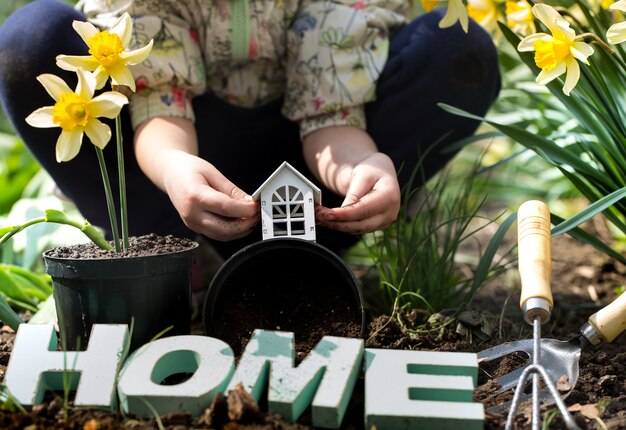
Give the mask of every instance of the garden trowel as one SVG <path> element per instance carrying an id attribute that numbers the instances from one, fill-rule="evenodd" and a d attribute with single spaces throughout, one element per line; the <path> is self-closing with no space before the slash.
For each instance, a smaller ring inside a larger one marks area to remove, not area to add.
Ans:
<path id="1" fill-rule="evenodd" d="M 539 342 L 540 348 L 541 362 L 551 382 L 558 387 L 561 399 L 567 397 L 572 391 L 577 381 L 579 373 L 579 361 L 582 351 L 590 347 L 611 342 L 626 329 L 626 294 L 622 294 L 611 303 L 591 316 L 581 328 L 579 334 L 572 339 L 563 341 L 554 339 L 541 338 Z M 533 355 L 534 347 L 534 339 L 526 339 L 499 345 L 478 353 L 479 364 L 498 359 L 513 353 L 525 353 L 530 359 Z M 491 395 L 495 396 L 516 387 L 521 375 L 531 363 L 494 379 L 500 387 Z M 555 399 L 546 386 L 539 391 L 539 399 L 545 405 L 551 405 L 555 403 Z M 511 407 L 511 401 L 487 409 L 490 413 L 506 413 Z M 522 307 L 529 299 L 533 299 L 532 294 L 526 293 L 522 295 L 521 303 Z M 550 268 L 551 262 L 538 259 L 534 263 Z M 531 394 L 522 394 L 522 401 L 530 399 Z M 538 252 L 536 255 L 548 258 L 551 254 Z M 545 281 L 549 282 L 549 269 Z"/>

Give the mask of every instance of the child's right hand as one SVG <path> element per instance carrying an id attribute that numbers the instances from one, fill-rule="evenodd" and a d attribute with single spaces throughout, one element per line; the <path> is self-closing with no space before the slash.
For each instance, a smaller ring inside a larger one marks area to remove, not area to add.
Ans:
<path id="1" fill-rule="evenodd" d="M 199 157 L 180 151 L 170 154 L 170 161 L 164 174 L 164 183 L 166 191 L 186 226 L 197 233 L 202 234 L 212 239 L 223 241 L 228 241 L 244 237 L 250 233 L 259 220 L 259 204 L 225 177 L 212 165 Z"/>
<path id="2" fill-rule="evenodd" d="M 171 117 L 155 117 L 138 126 L 135 136 L 135 151 L 139 165 L 143 171 L 158 187 L 166 192 L 187 227 L 195 232 L 216 240 L 229 241 L 243 237 L 250 233 L 260 218 L 259 204 L 225 177 L 211 164 L 197 156 L 197 140 L 193 123 L 187 119 Z"/>

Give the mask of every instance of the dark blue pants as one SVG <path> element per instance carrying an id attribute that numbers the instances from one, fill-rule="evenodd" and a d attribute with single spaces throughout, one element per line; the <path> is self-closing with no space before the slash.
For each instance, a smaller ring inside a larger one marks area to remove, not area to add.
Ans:
<path id="1" fill-rule="evenodd" d="M 496 98 L 500 88 L 497 54 L 490 36 L 472 21 L 467 35 L 458 24 L 448 29 L 439 29 L 440 12 L 423 15 L 403 28 L 392 37 L 388 62 L 378 83 L 376 101 L 366 106 L 368 130 L 381 150 L 392 158 L 399 172 L 400 185 L 405 187 L 413 171 L 417 170 L 417 179 L 411 186 L 417 186 L 441 169 L 455 154 L 445 150 L 449 144 L 472 134 L 478 126 L 478 122 L 451 115 L 435 105 L 443 102 L 479 115 L 484 115 Z M 76 74 L 60 70 L 54 62 L 57 54 L 86 54 L 86 46 L 71 26 L 72 20 L 85 20 L 78 12 L 58 0 L 38 0 L 16 11 L 0 28 L 0 100 L 16 131 L 40 163 L 52 176 L 61 190 L 74 201 L 81 212 L 91 223 L 107 229 L 109 224 L 100 174 L 95 153 L 87 139 L 79 155 L 68 163 L 55 162 L 55 144 L 60 129 L 38 129 L 27 125 L 24 120 L 34 109 L 54 103 L 35 78 L 42 73 L 54 73 L 74 87 Z M 233 107 L 207 94 L 193 100 L 201 156 L 213 164 L 245 192 L 252 193 L 285 159 L 313 180 L 303 160 L 297 125 L 280 116 L 280 102 L 255 109 Z M 193 237 L 194 233 L 186 228 L 166 195 L 152 184 L 139 169 L 132 150 L 132 133 L 127 116 L 124 116 L 125 151 L 130 235 L 153 233 Z M 318 229 L 318 242 L 334 250 L 351 246 L 358 238 L 326 229 Z M 215 243 L 217 249 L 226 257 L 247 244 L 261 239 L 260 231 L 240 240 L 226 243 Z M 114 140 L 105 151 L 113 189 L 117 188 Z M 322 201 L 327 206 L 338 206 L 343 199 L 322 187 Z M 420 155 L 428 152 L 426 159 L 418 166 Z"/>

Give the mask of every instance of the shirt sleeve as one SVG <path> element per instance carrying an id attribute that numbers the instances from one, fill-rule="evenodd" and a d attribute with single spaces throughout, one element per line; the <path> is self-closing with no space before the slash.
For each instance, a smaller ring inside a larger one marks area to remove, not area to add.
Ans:
<path id="1" fill-rule="evenodd" d="M 375 85 L 387 59 L 390 31 L 405 23 L 407 1 L 383 0 L 345 0 L 325 1 L 305 0 L 288 32 L 287 83 L 283 113 L 287 118 L 299 122 L 301 136 L 323 127 L 345 125 L 366 128 L 364 109 L 364 104 L 375 99 Z"/>
<path id="2" fill-rule="evenodd" d="M 109 16 L 127 11 L 133 19 L 133 35 L 129 48 L 134 49 L 145 46 L 150 40 L 154 40 L 153 48 L 148 58 L 141 63 L 130 67 L 136 82 L 137 92 L 131 95 L 129 106 L 132 124 L 134 128 L 150 118 L 157 116 L 173 116 L 195 120 L 191 103 L 192 97 L 204 93 L 206 86 L 205 69 L 198 35 L 195 30 L 194 15 L 197 16 L 187 3 L 173 0 L 144 0 L 127 3 L 128 7 L 111 10 Z M 97 22 L 97 15 L 92 21 Z"/>

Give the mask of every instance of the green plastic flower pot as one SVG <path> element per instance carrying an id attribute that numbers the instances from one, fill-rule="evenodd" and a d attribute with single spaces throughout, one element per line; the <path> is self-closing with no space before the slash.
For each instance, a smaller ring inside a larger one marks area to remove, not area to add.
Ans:
<path id="1" fill-rule="evenodd" d="M 133 257 L 98 259 L 77 259 L 52 257 L 43 253 L 47 273 L 51 276 L 62 344 L 68 350 L 86 349 L 93 324 L 128 324 L 132 328 L 130 350 L 133 351 L 164 331 L 163 336 L 191 334 L 191 272 L 198 244 L 194 242 L 192 247 L 187 250 L 165 254 Z"/>
<path id="2" fill-rule="evenodd" d="M 242 249 L 229 258 L 215 275 L 206 294 L 203 309 L 203 322 L 205 334 L 225 340 L 239 354 L 255 329 L 289 331 L 294 332 L 297 350 L 299 341 L 308 343 L 302 350 L 313 346 L 325 335 L 352 337 L 363 337 L 366 329 L 364 303 L 361 289 L 352 271 L 339 256 L 323 246 L 306 240 L 290 238 L 277 238 L 257 242 Z"/>

